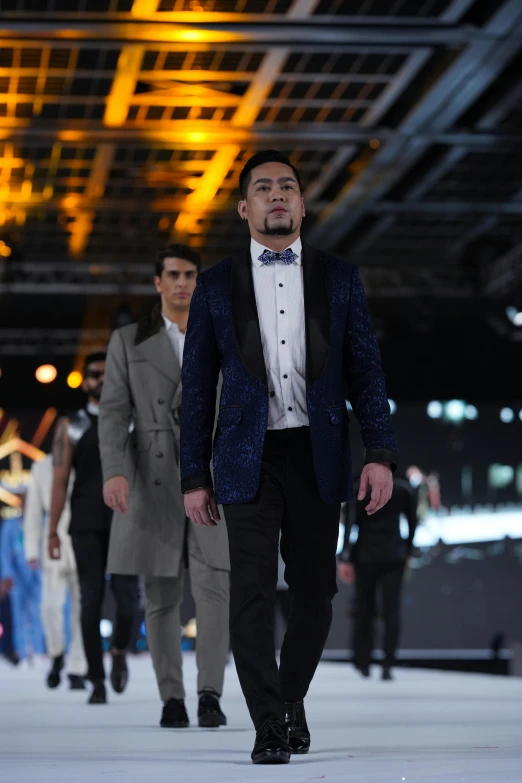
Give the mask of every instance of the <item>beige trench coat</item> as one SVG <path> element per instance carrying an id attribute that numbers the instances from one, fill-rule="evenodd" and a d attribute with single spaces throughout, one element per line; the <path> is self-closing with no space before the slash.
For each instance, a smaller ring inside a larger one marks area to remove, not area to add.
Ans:
<path id="1" fill-rule="evenodd" d="M 99 437 L 104 481 L 119 474 L 125 476 L 129 483 L 128 512 L 115 512 L 112 524 L 108 564 L 109 573 L 172 577 L 178 576 L 183 554 L 186 522 L 179 474 L 179 411 L 181 403 L 181 369 L 166 332 L 158 305 L 150 315 L 138 323 L 123 327 L 113 334 L 109 345 L 99 419 Z M 208 566 L 224 570 L 230 570 L 228 542 L 224 517 L 215 528 L 193 527 Z"/>

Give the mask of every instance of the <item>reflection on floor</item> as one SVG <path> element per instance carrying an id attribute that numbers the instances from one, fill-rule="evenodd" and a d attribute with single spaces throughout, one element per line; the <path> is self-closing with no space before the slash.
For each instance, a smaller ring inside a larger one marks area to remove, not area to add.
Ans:
<path id="1" fill-rule="evenodd" d="M 306 703 L 313 742 L 310 755 L 294 759 L 289 766 L 257 768 L 249 764 L 253 733 L 233 666 L 229 666 L 223 706 L 230 720 L 226 730 L 163 730 L 158 727 L 160 708 L 149 657 L 131 659 L 131 685 L 122 697 L 111 693 L 109 706 L 86 706 L 84 693 L 67 691 L 65 683 L 55 692 L 44 689 L 45 666 L 40 662 L 31 670 L 14 669 L 0 660 L 0 766 L 2 783 L 58 782 L 91 783 L 98 779 L 128 783 L 187 783 L 318 780 L 360 783 L 416 783 L 422 781 L 453 783 L 520 783 L 522 765 L 522 679 L 398 669 L 395 683 L 382 683 L 375 668 L 373 680 L 362 681 L 348 665 L 322 663 Z M 195 660 L 189 653 L 184 660 L 190 720 L 196 721 Z"/>

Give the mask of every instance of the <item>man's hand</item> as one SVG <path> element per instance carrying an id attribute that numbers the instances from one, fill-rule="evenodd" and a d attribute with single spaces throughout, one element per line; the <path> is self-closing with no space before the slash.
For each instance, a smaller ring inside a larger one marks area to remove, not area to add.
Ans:
<path id="1" fill-rule="evenodd" d="M 3 598 L 8 595 L 13 586 L 13 580 L 10 578 L 5 578 L 0 581 L 0 598 Z"/>
<path id="2" fill-rule="evenodd" d="M 200 488 L 184 494 L 185 513 L 195 523 L 202 526 L 216 526 L 221 519 L 213 491 L 207 488 Z"/>
<path id="3" fill-rule="evenodd" d="M 48 540 L 48 552 L 50 560 L 60 560 L 61 556 L 61 543 L 59 537 L 57 533 L 50 533 Z"/>
<path id="4" fill-rule="evenodd" d="M 353 584 L 355 580 L 355 571 L 354 567 L 352 563 L 346 563 L 342 562 L 338 564 L 338 576 L 341 581 L 347 584 Z"/>
<path id="5" fill-rule="evenodd" d="M 31 570 L 35 572 L 39 570 L 40 566 L 40 563 L 38 558 L 34 558 L 27 561 L 29 566 Z"/>
<path id="6" fill-rule="evenodd" d="M 372 490 L 370 503 L 366 507 L 367 514 L 371 515 L 382 508 L 391 498 L 393 490 L 393 475 L 391 469 L 387 464 L 379 463 L 370 463 L 365 465 L 361 475 L 360 486 L 358 496 L 358 500 L 364 500 L 370 485 Z"/>
<path id="7" fill-rule="evenodd" d="M 128 508 L 127 501 L 128 500 L 129 488 L 127 479 L 123 476 L 116 476 L 109 479 L 104 483 L 103 494 L 105 504 L 114 511 L 127 512 Z"/>

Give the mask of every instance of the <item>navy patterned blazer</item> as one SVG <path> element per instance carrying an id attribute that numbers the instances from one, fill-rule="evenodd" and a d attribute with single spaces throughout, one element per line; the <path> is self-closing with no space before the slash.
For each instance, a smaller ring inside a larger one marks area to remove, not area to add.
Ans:
<path id="1" fill-rule="evenodd" d="M 210 465 L 212 459 L 217 503 L 234 504 L 252 501 L 258 492 L 263 447 L 268 419 L 268 388 L 255 295 L 249 246 L 238 256 L 226 259 L 199 275 L 191 304 L 183 359 L 180 458 L 182 491 L 213 486 Z M 317 482 L 322 500 L 331 504 L 352 500 L 353 492 L 349 438 L 349 416 L 345 403 L 349 400 L 361 426 L 367 462 L 384 461 L 396 466 L 398 457 L 396 440 L 389 422 L 390 413 L 379 351 L 357 267 L 303 243 L 302 255 L 307 355 L 307 404 Z M 214 439 L 216 391 L 220 369 L 224 377 Z"/>

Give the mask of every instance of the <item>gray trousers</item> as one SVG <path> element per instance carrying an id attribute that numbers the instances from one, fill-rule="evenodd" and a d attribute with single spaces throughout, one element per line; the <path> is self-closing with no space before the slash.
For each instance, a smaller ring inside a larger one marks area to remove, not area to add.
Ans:
<path id="1" fill-rule="evenodd" d="M 196 650 L 196 660 L 198 671 L 197 692 L 209 688 L 221 695 L 223 687 L 225 667 L 229 649 L 229 605 L 230 575 L 229 571 L 213 569 L 206 564 L 190 522 L 187 527 L 188 561 L 192 593 L 195 601 L 197 629 Z M 170 698 L 185 699 L 182 670 L 180 607 L 183 598 L 184 570 L 182 565 L 178 577 L 145 577 L 146 619 L 147 637 L 161 699 L 165 704 Z"/>

